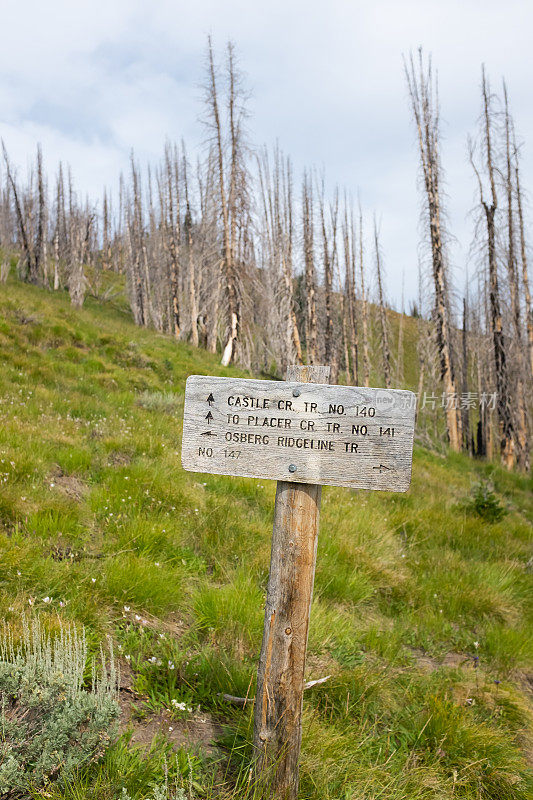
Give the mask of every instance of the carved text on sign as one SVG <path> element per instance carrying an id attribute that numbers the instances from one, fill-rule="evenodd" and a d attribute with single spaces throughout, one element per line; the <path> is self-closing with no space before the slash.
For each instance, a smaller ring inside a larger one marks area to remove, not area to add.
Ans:
<path id="1" fill-rule="evenodd" d="M 182 452 L 183 468 L 193 471 L 392 491 L 405 491 L 410 484 L 415 412 L 415 395 L 409 391 L 278 381 L 268 381 L 200 376 L 189 376 L 186 387 Z"/>

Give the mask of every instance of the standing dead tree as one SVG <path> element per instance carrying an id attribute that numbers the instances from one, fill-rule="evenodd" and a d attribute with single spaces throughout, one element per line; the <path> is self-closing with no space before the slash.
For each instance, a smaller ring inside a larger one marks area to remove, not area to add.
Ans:
<path id="1" fill-rule="evenodd" d="M 241 85 L 241 76 L 236 65 L 235 50 L 232 42 L 228 43 L 226 65 L 227 103 L 227 137 L 224 129 L 219 100 L 218 85 L 212 44 L 210 36 L 208 40 L 206 101 L 207 109 L 207 123 L 212 133 L 212 140 L 216 157 L 218 190 L 223 229 L 222 270 L 222 287 L 225 297 L 225 307 L 227 314 L 227 330 L 221 363 L 227 365 L 234 360 L 239 342 L 241 321 L 239 277 L 237 269 L 237 239 L 239 227 L 239 212 L 243 210 L 243 201 L 247 192 L 246 149 L 244 140 L 245 94 Z M 229 153 L 229 164 L 226 164 L 226 149 Z M 212 320 L 215 327 L 218 321 Z"/>
<path id="2" fill-rule="evenodd" d="M 333 201 L 329 207 L 329 220 L 326 213 L 324 179 L 318 189 L 320 223 L 322 236 L 322 248 L 324 279 L 324 360 L 331 368 L 331 382 L 336 383 L 338 379 L 339 363 L 339 356 L 335 332 L 336 310 L 335 305 L 334 278 L 337 261 L 337 243 L 338 199 L 338 192 L 336 188 Z"/>
<path id="3" fill-rule="evenodd" d="M 199 343 L 198 326 L 198 306 L 197 283 L 194 254 L 193 237 L 193 220 L 190 197 L 188 174 L 188 166 L 185 145 L 182 141 L 182 167 L 185 196 L 185 203 L 186 209 L 184 223 L 184 229 L 186 241 L 187 257 L 187 267 L 189 310 L 189 316 L 191 332 L 191 342 L 193 346 L 198 347 Z"/>
<path id="4" fill-rule="evenodd" d="M 515 429 L 512 412 L 506 337 L 504 329 L 498 265 L 496 219 L 496 212 L 498 208 L 498 200 L 496 182 L 496 171 L 493 148 L 493 115 L 490 92 L 483 66 L 482 73 L 482 149 L 483 165 L 489 186 L 489 199 L 486 198 L 480 170 L 476 164 L 474 146 L 470 143 L 470 160 L 478 181 L 480 204 L 485 218 L 489 292 L 489 323 L 493 347 L 493 358 L 497 395 L 497 409 L 500 446 L 500 456 L 504 464 L 509 467 L 513 465 L 516 457 L 515 446 Z"/>
<path id="5" fill-rule="evenodd" d="M 303 364 L 302 350 L 295 308 L 294 293 L 293 258 L 294 225 L 293 220 L 293 191 L 292 168 L 289 160 L 284 158 L 276 147 L 273 159 L 273 168 L 271 168 L 267 150 L 264 151 L 258 161 L 258 173 L 262 212 L 262 233 L 263 269 L 267 271 L 274 288 L 273 295 L 279 316 L 278 324 L 281 329 L 280 363 L 283 371 L 291 363 Z M 279 332 L 273 331 L 273 339 L 279 339 Z"/>
<path id="6" fill-rule="evenodd" d="M 513 129 L 514 180 L 517 203 L 518 222 L 520 237 L 520 250 L 525 309 L 529 368 L 529 379 L 533 381 L 533 307 L 529 282 L 527 251 L 525 233 L 522 192 L 519 169 L 519 154 Z"/>
<path id="7" fill-rule="evenodd" d="M 395 376 L 395 383 L 398 388 L 404 382 L 404 334 L 405 312 L 405 303 L 404 299 L 405 293 L 404 289 L 405 279 L 405 270 L 402 276 L 401 310 L 398 328 L 398 335 L 397 354 Z"/>
<path id="8" fill-rule="evenodd" d="M 353 207 L 349 206 L 345 196 L 344 205 L 343 235 L 344 257 L 344 282 L 343 305 L 343 329 L 345 348 L 345 362 L 347 381 L 359 386 L 359 344 L 356 302 L 356 240 Z"/>
<path id="9" fill-rule="evenodd" d="M 31 181 L 28 192 L 28 198 L 26 204 L 21 197 L 3 140 L 2 140 L 2 148 L 7 178 L 13 197 L 18 229 L 19 239 L 21 246 L 23 260 L 21 274 L 29 283 L 39 284 L 39 263 L 35 253 L 35 248 L 33 238 L 33 202 Z"/>
<path id="10" fill-rule="evenodd" d="M 365 387 L 370 386 L 370 368 L 369 345 L 369 316 L 368 301 L 365 283 L 364 250 L 363 216 L 361 206 L 359 206 L 359 258 L 360 276 L 361 298 L 362 336 L 363 362 L 363 378 Z"/>
<path id="11" fill-rule="evenodd" d="M 503 175 L 507 204 L 507 246 L 506 259 L 511 311 L 511 373 L 510 378 L 515 386 L 514 420 L 516 459 L 521 469 L 529 470 L 529 453 L 526 387 L 528 375 L 527 356 L 524 346 L 519 276 L 518 271 L 515 224 L 515 195 L 511 133 L 512 123 L 509 111 L 507 87 L 504 80 L 503 85 L 505 141 L 505 170 Z"/>
<path id="12" fill-rule="evenodd" d="M 450 320 L 450 301 L 443 235 L 440 183 L 441 169 L 439 147 L 439 110 L 437 85 L 433 78 L 431 62 L 424 68 L 422 50 L 419 54 L 418 72 L 415 66 L 412 54 L 405 66 L 405 72 L 418 139 L 425 194 L 424 208 L 428 226 L 432 258 L 432 267 L 435 298 L 435 313 L 437 344 L 440 361 L 440 371 L 446 395 L 451 398 L 457 398 L 457 382 L 454 367 L 454 358 Z M 446 402 L 446 422 L 449 444 L 453 450 L 458 451 L 461 447 L 461 424 L 460 413 L 455 404 Z"/>
<path id="13" fill-rule="evenodd" d="M 47 195 L 43 165 L 42 151 L 40 143 L 37 148 L 36 166 L 37 178 L 37 190 L 38 212 L 37 230 L 35 246 L 35 269 L 37 278 L 37 282 L 42 281 L 43 285 L 48 287 L 48 216 Z"/>
<path id="14" fill-rule="evenodd" d="M 378 287 L 378 303 L 381 337 L 381 346 L 383 369 L 386 388 L 391 388 L 391 354 L 389 340 L 389 326 L 385 304 L 383 274 L 382 259 L 376 220 L 374 217 L 374 236 L 375 258 L 376 271 Z"/>
<path id="15" fill-rule="evenodd" d="M 306 334 L 307 364 L 316 364 L 318 360 L 318 343 L 316 297 L 316 272 L 314 254 L 314 221 L 312 180 L 308 174 L 304 172 L 302 194 L 302 218 L 305 276 L 305 296 L 306 312 L 305 316 L 306 322 L 305 328 Z"/>
<path id="16" fill-rule="evenodd" d="M 180 271 L 179 256 L 181 235 L 180 212 L 179 171 L 177 154 L 172 152 L 171 146 L 168 142 L 165 151 L 166 196 L 165 233 L 165 240 L 169 256 L 169 278 L 171 313 L 171 329 L 175 338 L 179 340 L 181 333 L 180 308 L 179 277 Z"/>
<path id="17" fill-rule="evenodd" d="M 468 353 L 469 355 L 468 342 L 468 305 L 467 292 L 463 298 L 462 337 L 462 377 L 461 385 L 463 401 L 461 405 L 462 417 L 462 426 L 463 448 L 466 452 L 471 452 L 470 425 L 470 411 L 469 406 L 466 400 L 469 394 L 468 370 L 469 364 Z"/>

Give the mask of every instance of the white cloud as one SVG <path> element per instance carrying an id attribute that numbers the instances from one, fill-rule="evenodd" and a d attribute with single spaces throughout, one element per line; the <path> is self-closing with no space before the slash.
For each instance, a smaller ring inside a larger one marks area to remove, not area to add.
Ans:
<path id="1" fill-rule="evenodd" d="M 251 130 L 256 143 L 279 141 L 298 167 L 312 163 L 326 168 L 330 183 L 339 182 L 356 194 L 359 187 L 363 203 L 379 213 L 391 295 L 399 301 L 403 269 L 408 297 L 417 292 L 418 212 L 416 143 L 410 122 L 401 56 L 421 44 L 432 53 L 439 75 L 444 137 L 443 146 L 451 224 L 460 243 L 451 249 L 458 272 L 463 270 L 471 232 L 466 217 L 472 202 L 473 187 L 466 157 L 466 133 L 474 130 L 479 107 L 479 65 L 485 61 L 495 89 L 505 73 L 518 129 L 527 134 L 533 122 L 529 98 L 532 61 L 530 39 L 533 10 L 529 3 L 468 0 L 376 0 L 307 0 L 254 0 L 199 0 L 195 3 L 173 0 L 51 0 L 47 2 L 6 0 L 2 9 L 4 35 L 0 56 L 0 131 L 15 161 L 22 166 L 41 140 L 49 166 L 61 159 L 70 162 L 81 190 L 99 195 L 104 184 L 116 185 L 119 171 L 126 168 L 131 146 L 142 160 L 158 158 L 165 138 L 184 138 L 194 147 L 205 135 L 198 121 L 206 35 L 212 33 L 218 51 L 229 37 L 235 41 L 253 93 Z M 527 184 L 533 177 L 533 159 L 525 150 L 524 177 Z"/>

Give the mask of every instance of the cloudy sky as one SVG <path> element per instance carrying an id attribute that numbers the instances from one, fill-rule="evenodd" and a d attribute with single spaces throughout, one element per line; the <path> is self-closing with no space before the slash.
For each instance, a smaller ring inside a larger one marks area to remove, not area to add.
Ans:
<path id="1" fill-rule="evenodd" d="M 199 121 L 206 36 L 210 33 L 220 54 L 228 37 L 234 41 L 252 93 L 250 131 L 255 144 L 279 142 L 298 168 L 311 164 L 325 169 L 330 184 L 338 183 L 360 198 L 369 215 L 375 211 L 380 221 L 390 298 L 399 304 L 403 273 L 407 298 L 416 296 L 419 225 L 416 142 L 410 119 L 401 56 L 422 44 L 439 70 L 444 162 L 450 224 L 455 240 L 450 251 L 458 285 L 462 286 L 472 234 L 471 210 L 475 190 L 466 156 L 466 136 L 475 129 L 479 108 L 480 64 L 485 62 L 494 89 L 505 75 L 519 135 L 525 143 L 523 173 L 526 186 L 533 186 L 531 81 L 533 77 L 533 3 L 522 0 L 327 0 L 46 0 L 3 0 L 0 58 L 0 130 L 13 160 L 23 171 L 38 142 L 42 143 L 47 166 L 54 171 L 60 158 L 71 163 L 77 186 L 96 198 L 104 185 L 115 186 L 132 147 L 143 161 L 159 158 L 165 139 L 184 137 L 191 149 L 202 144 L 203 131 Z"/>

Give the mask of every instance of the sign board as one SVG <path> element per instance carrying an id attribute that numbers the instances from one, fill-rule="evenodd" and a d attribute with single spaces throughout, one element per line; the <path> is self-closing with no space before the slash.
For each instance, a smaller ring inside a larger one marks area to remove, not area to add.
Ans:
<path id="1" fill-rule="evenodd" d="M 408 391 L 294 382 L 240 379 L 193 375 L 186 382 L 182 453 L 182 464 L 185 469 L 200 472 L 387 491 L 406 491 L 410 485 L 416 401 L 415 395 Z"/>

